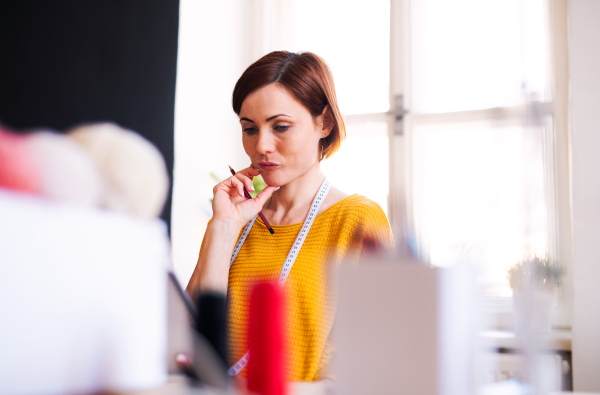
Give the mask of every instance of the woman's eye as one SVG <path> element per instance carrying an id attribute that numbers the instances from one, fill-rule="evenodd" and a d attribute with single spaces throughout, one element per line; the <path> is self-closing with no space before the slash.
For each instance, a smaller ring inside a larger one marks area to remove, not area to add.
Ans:
<path id="1" fill-rule="evenodd" d="M 258 132 L 258 129 L 254 127 L 247 127 L 249 128 L 244 128 L 243 131 L 244 132 L 249 135 L 252 135 Z"/>
<path id="2" fill-rule="evenodd" d="M 274 127 L 275 130 L 279 132 L 284 132 L 288 130 L 289 129 L 289 125 L 278 125 Z"/>

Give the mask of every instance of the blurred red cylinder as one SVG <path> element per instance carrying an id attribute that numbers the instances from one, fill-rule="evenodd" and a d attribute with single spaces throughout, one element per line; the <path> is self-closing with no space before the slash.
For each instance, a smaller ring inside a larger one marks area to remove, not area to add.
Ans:
<path id="1" fill-rule="evenodd" d="M 285 367 L 284 310 L 284 301 L 282 292 L 277 285 L 269 283 L 259 283 L 254 289 L 251 297 L 250 308 L 249 337 L 250 359 L 248 365 L 248 391 L 263 395 L 282 395 L 286 393 Z"/>

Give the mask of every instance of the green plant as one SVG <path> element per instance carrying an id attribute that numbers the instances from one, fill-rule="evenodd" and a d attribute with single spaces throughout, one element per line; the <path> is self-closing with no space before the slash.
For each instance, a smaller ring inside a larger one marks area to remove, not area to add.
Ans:
<path id="1" fill-rule="evenodd" d="M 217 183 L 219 183 L 223 181 L 225 179 L 223 179 L 218 176 L 213 172 L 211 172 L 209 173 L 212 179 Z"/>
<path id="2" fill-rule="evenodd" d="M 249 191 L 252 197 L 255 198 L 263 189 L 267 187 L 267 185 L 264 181 L 261 175 L 259 175 L 253 178 L 253 185 L 255 189 L 255 192 L 253 192 Z"/>
<path id="3" fill-rule="evenodd" d="M 565 267 L 549 261 L 548 257 L 530 256 L 518 262 L 509 269 L 507 277 L 509 281 L 510 288 L 514 291 L 523 291 L 529 284 L 536 289 L 552 290 L 553 287 L 560 288 L 562 284 L 562 279 L 566 273 Z"/>

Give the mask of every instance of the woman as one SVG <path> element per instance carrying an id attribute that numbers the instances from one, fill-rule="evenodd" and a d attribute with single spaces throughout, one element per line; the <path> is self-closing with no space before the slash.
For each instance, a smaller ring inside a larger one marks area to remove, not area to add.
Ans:
<path id="1" fill-rule="evenodd" d="M 197 265 L 188 286 L 188 292 L 193 295 L 202 291 L 218 291 L 228 294 L 230 365 L 240 361 L 246 352 L 250 287 L 258 280 L 282 280 L 287 299 L 288 379 L 295 381 L 313 381 L 323 378 L 333 350 L 330 339 L 334 310 L 325 286 L 327 265 L 360 256 L 366 245 L 377 244 L 391 250 L 393 246 L 391 231 L 384 213 L 377 204 L 358 194 L 349 196 L 329 185 L 320 167 L 320 162 L 334 154 L 345 136 L 344 124 L 338 107 L 331 73 L 323 60 L 311 53 L 272 52 L 251 65 L 238 80 L 233 93 L 233 109 L 240 119 L 243 145 L 252 165 L 214 187 L 213 216 L 206 230 Z M 253 191 L 252 178 L 260 174 L 268 186 L 253 201 L 244 198 L 243 187 Z M 271 234 L 260 219 L 252 221 L 261 210 L 275 232 Z M 296 258 L 292 269 L 286 272 L 281 267 L 291 256 Z M 234 369 L 229 372 L 245 374 L 245 369 Z M 300 233 L 304 227 L 309 233 Z M 299 251 L 291 248 L 300 245 Z M 297 236 L 304 242 L 298 244 Z"/>

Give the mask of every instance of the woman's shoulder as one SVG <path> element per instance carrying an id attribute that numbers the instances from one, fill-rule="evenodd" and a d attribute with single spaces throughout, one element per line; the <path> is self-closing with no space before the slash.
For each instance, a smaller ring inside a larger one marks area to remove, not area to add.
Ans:
<path id="1" fill-rule="evenodd" d="M 337 216 L 354 218 L 354 219 L 359 221 L 367 219 L 373 219 L 378 218 L 387 220 L 387 219 L 383 210 L 378 203 L 360 194 L 352 194 L 341 199 L 322 213 Z"/>
<path id="2" fill-rule="evenodd" d="M 394 246 L 392 233 L 389 222 L 384 211 L 378 203 L 366 197 L 359 194 L 354 194 L 344 198 L 329 208 L 324 214 L 323 222 L 328 224 L 336 229 L 359 244 L 363 244 L 362 240 L 366 237 L 375 242 L 376 245 L 380 245 L 386 250 L 393 251 Z"/>

